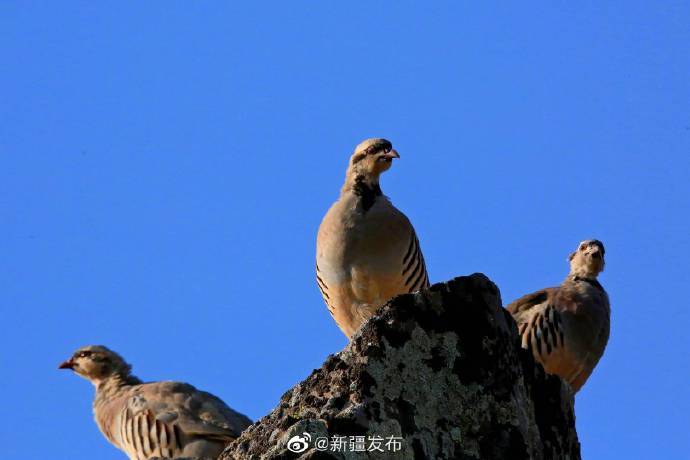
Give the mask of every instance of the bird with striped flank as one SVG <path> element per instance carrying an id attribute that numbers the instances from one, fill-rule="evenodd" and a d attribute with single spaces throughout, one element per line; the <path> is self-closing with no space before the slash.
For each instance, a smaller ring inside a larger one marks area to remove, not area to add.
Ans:
<path id="1" fill-rule="evenodd" d="M 540 362 L 547 373 L 558 375 L 569 384 L 575 392 L 579 391 L 591 374 L 603 354 L 608 341 L 610 330 L 610 307 L 608 295 L 597 279 L 598 274 L 604 269 L 605 246 L 598 240 L 586 240 L 581 242 L 576 251 L 569 256 L 571 271 L 560 287 L 546 288 L 518 299 L 506 307 L 516 320 L 523 347 L 531 351 L 536 361 Z"/>
<path id="2" fill-rule="evenodd" d="M 131 366 L 118 354 L 103 346 L 85 346 L 76 351 L 70 359 L 60 364 L 59 369 L 70 369 L 93 384 L 96 390 L 93 410 L 96 422 L 103 435 L 114 445 L 126 453 L 131 460 L 144 460 L 156 458 L 217 458 L 227 444 L 238 436 L 252 421 L 245 416 L 231 409 L 217 397 L 201 391 L 186 383 L 168 381 L 145 383 L 131 374 Z"/>
<path id="3" fill-rule="evenodd" d="M 318 286 L 329 311 L 344 334 L 350 338 L 379 307 L 396 295 L 413 292 L 429 286 L 429 282 L 425 263 L 415 231 L 408 218 L 392 204 L 382 192 L 379 181 L 380 175 L 391 167 L 393 159 L 401 158 L 388 140 L 375 138 L 366 140 L 357 146 L 351 158 L 339 199 L 334 203 L 325 215 L 318 231 L 316 254 L 316 277 Z"/>

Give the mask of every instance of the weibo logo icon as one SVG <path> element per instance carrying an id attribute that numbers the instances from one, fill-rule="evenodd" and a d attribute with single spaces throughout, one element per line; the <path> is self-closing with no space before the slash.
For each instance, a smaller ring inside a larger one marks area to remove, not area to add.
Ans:
<path id="1" fill-rule="evenodd" d="M 306 451 L 309 447 L 309 443 L 311 440 L 311 434 L 304 432 L 302 436 L 298 435 L 294 436 L 288 440 L 287 445 L 288 450 L 295 453 L 300 453 Z"/>

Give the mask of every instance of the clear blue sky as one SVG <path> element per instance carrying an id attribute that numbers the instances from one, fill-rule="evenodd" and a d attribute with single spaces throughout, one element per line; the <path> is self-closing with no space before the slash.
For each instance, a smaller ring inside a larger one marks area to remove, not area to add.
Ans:
<path id="1" fill-rule="evenodd" d="M 51 459 L 123 459 L 99 434 L 91 415 L 92 387 L 55 366 L 81 344 L 103 343 L 124 354 L 143 380 L 180 379 L 212 392 L 255 419 L 270 411 L 284 392 L 347 343 L 323 304 L 313 276 L 315 235 L 322 216 L 337 196 L 351 149 L 366 136 L 390 138 L 402 156 L 382 180 L 383 191 L 414 221 L 433 282 L 481 270 L 499 284 L 505 303 L 527 292 L 560 282 L 567 272 L 566 256 L 584 238 L 600 238 L 607 246 L 607 268 L 601 278 L 612 299 L 612 334 L 605 356 L 577 400 L 577 426 L 585 459 L 688 459 L 690 340 L 687 333 L 690 244 L 690 7 L 687 2 L 555 2 L 502 4 L 486 2 L 344 2 L 71 2 L 2 1 L 0 11 L 0 277 L 3 458 L 44 459 L 49 445 Z"/>

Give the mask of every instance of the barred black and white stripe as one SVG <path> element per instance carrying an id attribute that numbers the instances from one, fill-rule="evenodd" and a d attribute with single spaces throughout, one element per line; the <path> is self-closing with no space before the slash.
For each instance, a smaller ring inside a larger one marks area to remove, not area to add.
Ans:
<path id="1" fill-rule="evenodd" d="M 130 454 L 131 458 L 137 460 L 146 460 L 151 457 L 173 457 L 181 454 L 183 449 L 182 445 L 181 432 L 176 424 L 168 424 L 156 419 L 150 410 L 146 410 L 133 414 L 129 409 L 124 408 L 120 422 L 120 434 L 124 449 Z"/>
<path id="2" fill-rule="evenodd" d="M 519 325 L 519 332 L 522 339 L 523 348 L 524 346 L 540 357 L 543 358 L 550 354 L 556 349 L 564 346 L 564 335 L 562 325 L 561 314 L 551 305 L 547 305 L 542 312 L 533 315 L 530 321 Z"/>
<path id="3" fill-rule="evenodd" d="M 424 259 L 420 247 L 418 239 L 414 231 L 412 231 L 409 246 L 402 260 L 402 267 L 403 265 L 402 275 L 404 279 L 404 284 L 408 292 L 414 292 L 429 286 L 429 281 Z"/>
<path id="4" fill-rule="evenodd" d="M 332 317 L 334 313 L 334 309 L 331 304 L 330 297 L 328 293 L 328 287 L 321 277 L 321 272 L 319 267 L 317 263 L 316 268 L 316 277 L 318 286 L 324 300 Z"/>

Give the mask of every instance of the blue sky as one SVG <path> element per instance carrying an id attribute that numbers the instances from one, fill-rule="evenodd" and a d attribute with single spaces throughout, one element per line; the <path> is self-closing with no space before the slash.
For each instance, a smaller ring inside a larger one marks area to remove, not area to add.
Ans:
<path id="1" fill-rule="evenodd" d="M 391 139 L 402 157 L 382 179 L 383 191 L 410 217 L 418 232 L 433 282 L 479 271 L 496 281 L 506 303 L 525 293 L 560 282 L 567 272 L 567 256 L 583 238 L 600 238 L 607 247 L 607 268 L 600 278 L 612 300 L 612 333 L 604 359 L 577 398 L 577 424 L 584 459 L 687 458 L 690 364 L 687 299 L 690 222 L 690 6 L 685 2 L 545 2 L 504 4 L 489 2 L 327 2 L 1 2 L 0 8 L 0 228 L 0 307 L 3 319 L 1 404 L 6 415 L 0 425 L 4 458 L 43 459 L 48 444 L 54 459 L 123 459 L 99 434 L 91 415 L 92 387 L 55 366 L 81 344 L 103 343 L 124 354 L 143 380 L 180 379 L 214 393 L 255 420 L 271 410 L 284 392 L 347 343 L 322 303 L 313 275 L 315 235 L 322 216 L 338 194 L 351 148 L 368 136 Z"/>

